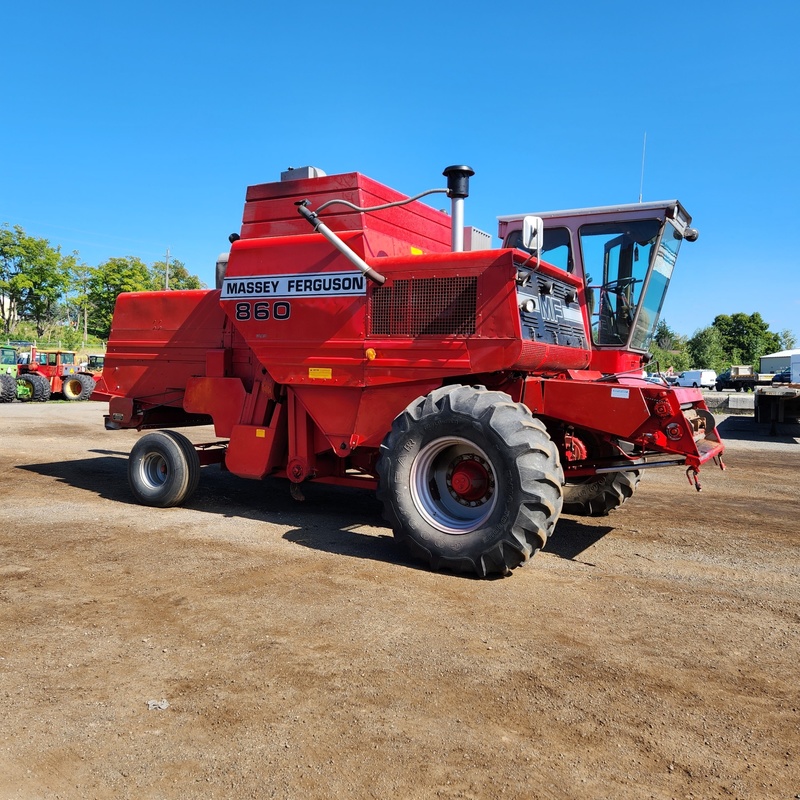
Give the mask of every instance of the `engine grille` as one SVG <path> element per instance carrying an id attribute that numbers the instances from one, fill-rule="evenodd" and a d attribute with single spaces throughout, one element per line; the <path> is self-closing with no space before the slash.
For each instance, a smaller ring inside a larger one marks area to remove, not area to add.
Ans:
<path id="1" fill-rule="evenodd" d="M 420 336 L 468 336 L 476 332 L 477 277 L 451 277 L 397 280 L 390 284 L 374 288 L 371 295 L 369 324 L 372 335 Z"/>
<path id="2" fill-rule="evenodd" d="M 520 303 L 520 317 L 523 340 L 530 340 L 536 342 L 585 349 L 587 342 L 582 314 L 577 304 L 574 289 L 559 281 L 536 276 L 523 287 L 519 287 L 517 292 Z"/>

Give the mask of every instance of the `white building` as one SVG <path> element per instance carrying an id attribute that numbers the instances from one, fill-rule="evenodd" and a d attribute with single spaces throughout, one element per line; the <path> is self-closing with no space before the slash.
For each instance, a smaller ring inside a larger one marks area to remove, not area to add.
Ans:
<path id="1" fill-rule="evenodd" d="M 800 355 L 800 349 L 792 349 L 783 351 L 768 355 L 762 356 L 760 360 L 760 373 L 774 373 L 790 366 L 792 355 Z"/>

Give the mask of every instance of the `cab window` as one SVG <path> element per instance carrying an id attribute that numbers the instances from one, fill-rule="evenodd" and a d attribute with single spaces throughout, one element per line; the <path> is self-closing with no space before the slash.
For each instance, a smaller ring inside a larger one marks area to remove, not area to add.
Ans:
<path id="1" fill-rule="evenodd" d="M 544 233 L 544 244 L 541 254 L 541 259 L 566 272 L 573 272 L 574 266 L 572 257 L 570 233 L 569 228 L 547 228 Z M 522 246 L 522 230 L 511 232 L 506 239 L 505 246 L 517 248 L 527 252 L 527 248 Z"/>

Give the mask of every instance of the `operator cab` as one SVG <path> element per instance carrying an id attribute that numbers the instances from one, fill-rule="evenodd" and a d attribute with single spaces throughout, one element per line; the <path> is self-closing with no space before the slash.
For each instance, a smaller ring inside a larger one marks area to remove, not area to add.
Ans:
<path id="1" fill-rule="evenodd" d="M 583 280 L 586 292 L 587 312 L 594 347 L 647 353 L 652 341 L 682 239 L 694 241 L 698 232 L 689 226 L 692 219 L 677 200 L 557 211 L 536 214 L 543 222 L 543 238 L 537 254 L 545 261 Z M 527 250 L 523 229 L 529 232 L 531 215 L 499 216 L 499 235 L 505 246 Z"/>

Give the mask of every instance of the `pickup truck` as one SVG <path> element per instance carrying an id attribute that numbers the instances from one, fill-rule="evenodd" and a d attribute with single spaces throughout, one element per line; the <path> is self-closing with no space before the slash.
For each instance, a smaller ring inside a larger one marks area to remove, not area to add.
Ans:
<path id="1" fill-rule="evenodd" d="M 775 375 L 756 373 L 750 365 L 734 365 L 719 374 L 716 379 L 715 386 L 716 391 L 722 391 L 726 389 L 732 389 L 738 392 L 743 391 L 752 391 L 758 386 L 770 386 Z"/>

